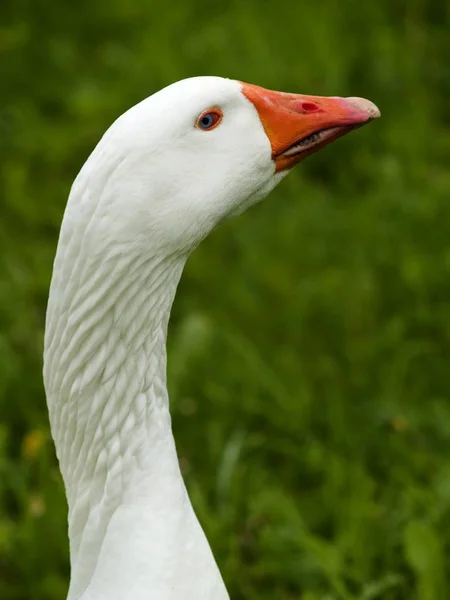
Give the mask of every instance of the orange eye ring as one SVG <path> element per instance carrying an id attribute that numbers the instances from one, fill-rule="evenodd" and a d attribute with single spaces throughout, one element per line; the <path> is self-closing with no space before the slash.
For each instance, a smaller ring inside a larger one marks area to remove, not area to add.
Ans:
<path id="1" fill-rule="evenodd" d="M 198 118 L 196 122 L 196 127 L 204 131 L 209 131 L 218 126 L 222 119 L 223 115 L 221 110 L 217 108 L 212 108 L 204 111 Z"/>

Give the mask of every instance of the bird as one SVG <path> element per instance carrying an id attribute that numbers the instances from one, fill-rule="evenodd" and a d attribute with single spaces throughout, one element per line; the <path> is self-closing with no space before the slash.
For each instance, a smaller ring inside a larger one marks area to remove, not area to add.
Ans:
<path id="1" fill-rule="evenodd" d="M 166 340 L 170 311 L 186 259 L 205 237 L 221 223 L 262 200 L 296 164 L 334 140 L 380 116 L 377 106 L 363 98 L 325 97 L 279 92 L 241 81 L 213 76 L 200 76 L 181 80 L 161 89 L 122 114 L 105 133 L 73 181 L 62 222 L 53 269 L 46 315 L 43 373 L 50 425 L 67 497 L 71 573 L 67 600 L 229 600 L 229 595 L 205 535 L 192 506 L 180 470 L 172 429 L 166 380 Z"/>

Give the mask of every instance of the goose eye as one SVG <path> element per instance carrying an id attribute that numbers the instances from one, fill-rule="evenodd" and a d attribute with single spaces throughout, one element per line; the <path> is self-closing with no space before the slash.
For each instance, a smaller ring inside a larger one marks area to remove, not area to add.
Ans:
<path id="1" fill-rule="evenodd" d="M 217 126 L 220 122 L 222 118 L 222 112 L 218 109 L 209 109 L 201 114 L 198 118 L 196 124 L 197 127 L 205 131 L 211 130 Z"/>

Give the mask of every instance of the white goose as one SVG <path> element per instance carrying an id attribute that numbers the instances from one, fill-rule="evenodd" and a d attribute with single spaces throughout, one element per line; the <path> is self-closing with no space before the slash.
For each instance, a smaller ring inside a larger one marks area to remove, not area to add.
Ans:
<path id="1" fill-rule="evenodd" d="M 215 77 L 199 77 L 176 82 L 130 109 L 110 127 L 76 178 L 71 191 L 60 234 L 48 304 L 44 356 L 44 376 L 51 426 L 68 499 L 71 576 L 68 600 L 228 600 L 228 595 L 207 541 L 191 505 L 180 471 L 171 427 L 166 380 L 166 332 L 172 303 L 187 256 L 217 224 L 262 199 L 296 163 L 331 141 L 380 115 L 378 109 L 369 101 L 357 98 L 328 98 L 279 93 L 248 84 Z"/>

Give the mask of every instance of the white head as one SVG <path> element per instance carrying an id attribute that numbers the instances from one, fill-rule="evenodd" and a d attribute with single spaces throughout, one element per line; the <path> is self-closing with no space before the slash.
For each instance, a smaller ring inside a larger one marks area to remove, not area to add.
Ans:
<path id="1" fill-rule="evenodd" d="M 307 155 L 360 124 L 367 122 L 379 114 L 373 103 L 360 99 L 322 98 L 274 92 L 255 86 L 217 77 L 198 77 L 176 82 L 130 109 L 113 124 L 100 142 L 80 174 L 80 179 L 99 192 L 90 195 L 95 204 L 97 234 L 106 241 L 139 244 L 143 248 L 172 253 L 184 252 L 193 248 L 222 220 L 243 210 L 266 195 L 294 165 Z"/>

